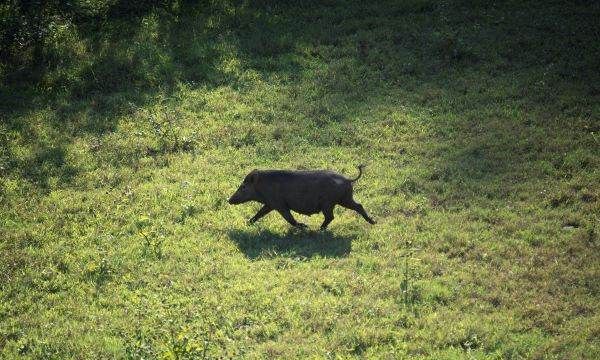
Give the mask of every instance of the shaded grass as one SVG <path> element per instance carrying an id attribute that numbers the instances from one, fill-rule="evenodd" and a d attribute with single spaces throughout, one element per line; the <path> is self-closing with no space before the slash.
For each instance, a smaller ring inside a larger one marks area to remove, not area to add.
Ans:
<path id="1" fill-rule="evenodd" d="M 266 258 L 291 257 L 299 259 L 308 259 L 314 256 L 326 257 L 343 257 L 349 255 L 351 248 L 351 238 L 334 234 L 330 232 L 299 232 L 296 230 L 289 230 L 285 237 L 268 230 L 259 231 L 258 233 L 238 230 L 234 230 L 230 232 L 229 237 L 238 244 L 239 249 L 250 259 L 261 258 Z"/>

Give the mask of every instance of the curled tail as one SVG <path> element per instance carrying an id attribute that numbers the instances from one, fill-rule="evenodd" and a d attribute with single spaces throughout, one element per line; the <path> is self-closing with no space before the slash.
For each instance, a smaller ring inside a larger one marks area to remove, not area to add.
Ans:
<path id="1" fill-rule="evenodd" d="M 359 173 L 357 177 L 353 179 L 350 179 L 351 182 L 354 182 L 358 180 L 362 175 L 363 169 L 366 166 L 363 164 L 358 165 L 357 167 L 359 171 Z"/>

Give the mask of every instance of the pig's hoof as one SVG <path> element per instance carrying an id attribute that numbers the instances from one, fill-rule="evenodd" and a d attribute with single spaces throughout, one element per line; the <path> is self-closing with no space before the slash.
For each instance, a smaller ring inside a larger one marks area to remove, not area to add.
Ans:
<path id="1" fill-rule="evenodd" d="M 308 226 L 306 224 L 302 223 L 297 223 L 295 226 L 298 228 L 303 229 L 307 228 Z"/>

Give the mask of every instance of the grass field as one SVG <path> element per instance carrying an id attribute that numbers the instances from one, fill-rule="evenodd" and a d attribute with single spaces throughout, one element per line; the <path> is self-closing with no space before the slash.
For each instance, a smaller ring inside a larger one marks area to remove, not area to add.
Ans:
<path id="1" fill-rule="evenodd" d="M 140 7 L 133 15 L 74 21 L 56 19 L 44 48 L 45 66 L 1 65 L 0 75 L 0 358 L 60 359 L 143 358 L 147 359 L 250 358 L 598 359 L 600 351 L 600 3 L 584 1 L 401 1 L 311 1 L 296 5 L 274 1 L 178 3 L 165 7 Z M 317 231 L 323 216 L 295 217 L 309 224 L 311 231 L 294 230 L 274 212 L 252 226 L 245 224 L 260 205 L 228 206 L 227 199 L 253 168 L 330 169 L 354 177 L 358 163 L 369 165 L 355 187 L 355 197 L 379 223 L 373 227 L 353 212 L 338 207 L 328 231 Z"/>

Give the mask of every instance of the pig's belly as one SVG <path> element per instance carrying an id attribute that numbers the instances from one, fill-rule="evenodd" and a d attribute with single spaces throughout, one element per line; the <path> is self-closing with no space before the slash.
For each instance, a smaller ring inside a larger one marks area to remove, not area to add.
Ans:
<path id="1" fill-rule="evenodd" d="M 305 215 L 311 215 L 321 212 L 321 207 L 319 201 L 315 199 L 303 199 L 301 200 L 297 200 L 288 202 L 288 207 L 293 211 Z"/>
<path id="2" fill-rule="evenodd" d="M 291 210 L 304 215 L 312 215 L 320 212 L 322 210 L 320 209 L 311 208 L 307 208 L 297 209 L 291 208 Z"/>

